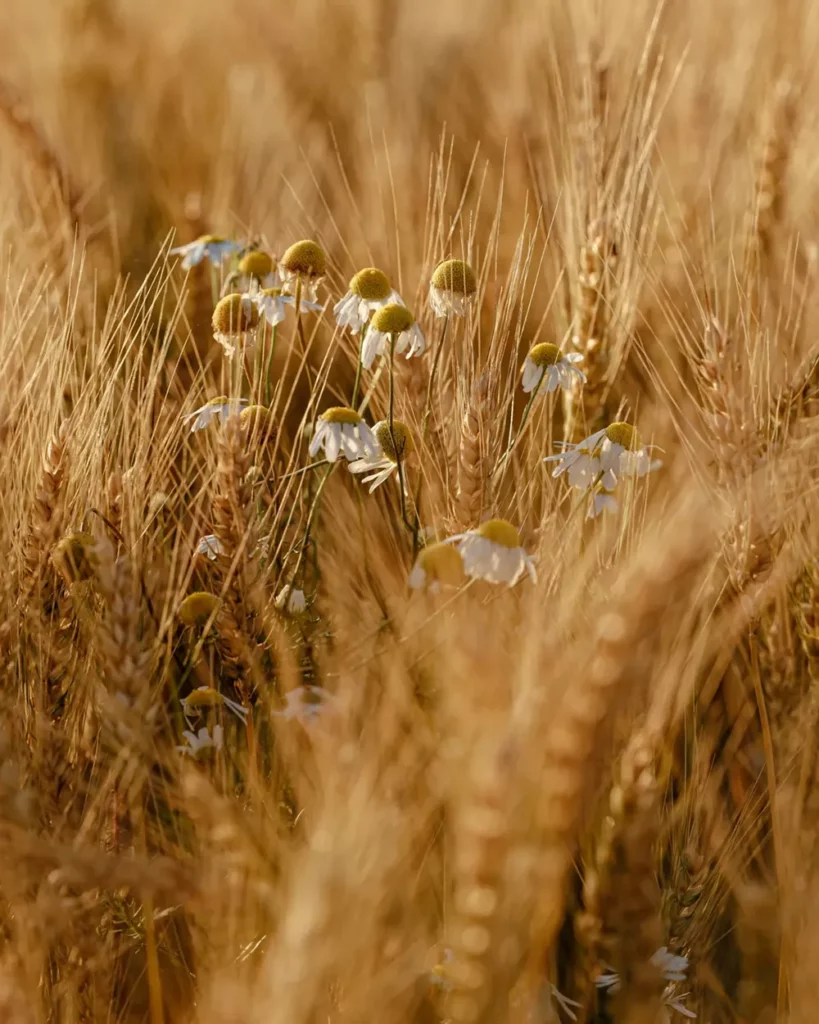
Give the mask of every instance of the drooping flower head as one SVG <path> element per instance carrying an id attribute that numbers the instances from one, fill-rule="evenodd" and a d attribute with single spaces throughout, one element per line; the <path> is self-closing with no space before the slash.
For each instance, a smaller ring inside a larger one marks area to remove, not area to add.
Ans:
<path id="1" fill-rule="evenodd" d="M 419 554 L 408 578 L 408 584 L 413 589 L 426 589 L 432 593 L 438 593 L 442 587 L 459 587 L 466 581 L 463 558 L 457 546 L 447 542 L 437 542 L 424 547 Z"/>
<path id="2" fill-rule="evenodd" d="M 287 306 L 295 306 L 295 296 L 283 293 L 280 287 L 266 287 L 253 291 L 249 297 L 256 307 L 259 313 L 272 327 L 284 321 Z M 319 303 L 302 298 L 300 302 L 300 309 L 302 313 L 309 312 L 320 312 L 324 307 Z"/>
<path id="3" fill-rule="evenodd" d="M 547 456 L 545 460 L 557 462 L 552 474 L 555 478 L 568 470 L 570 486 L 585 489 L 598 484 L 606 491 L 612 491 L 621 477 L 632 476 L 641 477 L 658 468 L 662 462 L 650 458 L 650 447 L 644 446 L 638 431 L 629 423 L 620 420 L 591 435 L 575 445 L 564 443 L 564 451 L 554 456 Z"/>
<path id="4" fill-rule="evenodd" d="M 557 346 L 549 343 L 542 343 L 535 346 L 530 350 L 524 363 L 522 385 L 524 392 L 530 393 L 542 383 L 541 390 L 547 392 L 553 392 L 559 387 L 567 391 L 571 389 L 575 380 L 585 382 L 586 376 L 575 364 L 582 362 L 583 356 L 579 353 L 562 353 Z"/>
<path id="5" fill-rule="evenodd" d="M 496 518 L 483 523 L 478 528 L 452 538 L 448 542 L 455 542 L 462 557 L 465 571 L 468 576 L 494 583 L 506 583 L 512 587 L 526 571 L 532 580 L 536 582 L 536 572 L 533 560 L 522 547 L 518 530 L 507 520 Z"/>
<path id="6" fill-rule="evenodd" d="M 361 353 L 362 366 L 366 369 L 370 368 L 378 355 L 389 354 L 393 337 L 395 354 L 402 354 L 406 351 L 406 358 L 422 354 L 425 349 L 425 340 L 422 332 L 411 312 L 403 304 L 391 303 L 376 310 L 364 337 Z"/>
<path id="7" fill-rule="evenodd" d="M 445 317 L 452 314 L 464 317 L 468 306 L 477 292 L 477 282 L 474 272 L 469 264 L 462 260 L 450 259 L 439 264 L 432 275 L 430 287 L 430 304 L 437 317 Z"/>
<path id="8" fill-rule="evenodd" d="M 189 595 L 180 603 L 177 613 L 179 620 L 186 626 L 193 627 L 205 625 L 219 606 L 219 600 L 214 594 L 204 591 L 199 591 Z"/>
<path id="9" fill-rule="evenodd" d="M 247 404 L 248 400 L 241 398 L 230 399 L 226 396 L 222 395 L 208 401 L 205 405 L 184 417 L 184 423 L 191 423 L 191 434 L 207 428 L 213 420 L 217 418 L 223 423 L 233 414 Z"/>
<path id="10" fill-rule="evenodd" d="M 57 544 L 52 552 L 51 557 L 53 563 L 67 584 L 85 581 L 93 577 L 97 561 L 96 548 L 96 541 L 93 535 L 89 533 L 74 533 L 64 538 Z"/>
<path id="11" fill-rule="evenodd" d="M 171 249 L 169 255 L 182 255 L 181 265 L 183 270 L 188 270 L 197 265 L 206 259 L 215 264 L 220 264 L 228 257 L 241 250 L 241 244 L 216 235 L 209 234 L 203 236 L 188 244 Z"/>
<path id="12" fill-rule="evenodd" d="M 348 292 L 333 308 L 339 326 L 349 326 L 353 331 L 360 332 L 368 320 L 371 312 L 389 304 L 404 305 L 400 295 L 392 288 L 386 273 L 376 268 L 370 267 L 357 272 L 350 281 Z"/>
<path id="13" fill-rule="evenodd" d="M 413 449 L 412 437 L 408 425 L 394 419 L 391 430 L 389 421 L 380 421 L 371 429 L 377 444 L 377 450 L 349 463 L 349 471 L 356 474 L 370 474 L 362 477 L 362 483 L 370 483 L 369 494 L 385 482 L 392 474 L 397 472 L 399 459 L 403 462 L 406 457 Z"/>
<path id="14" fill-rule="evenodd" d="M 285 284 L 291 292 L 295 283 L 301 281 L 303 289 L 309 299 L 315 301 L 317 286 L 326 274 L 326 256 L 320 245 L 313 240 L 302 240 L 288 247 L 280 262 L 280 273 Z"/>
<path id="15" fill-rule="evenodd" d="M 231 358 L 239 347 L 250 350 L 256 341 L 252 333 L 259 324 L 259 313 L 250 296 L 234 293 L 221 299 L 216 305 L 212 318 L 214 337 L 223 348 L 227 357 Z"/>
<path id="16" fill-rule="evenodd" d="M 181 702 L 184 714 L 187 719 L 197 716 L 201 711 L 209 708 L 226 707 L 234 713 L 241 722 L 245 723 L 248 713 L 248 709 L 228 698 L 212 687 L 202 686 L 189 693 Z"/>
<path id="17" fill-rule="evenodd" d="M 354 409 L 347 407 L 333 407 L 321 414 L 317 423 L 309 447 L 309 455 L 314 458 L 323 447 L 327 461 L 335 462 L 341 453 L 349 462 L 377 451 L 377 443 L 370 429 L 359 414 Z"/>
<path id="18" fill-rule="evenodd" d="M 213 729 L 212 735 L 207 727 L 202 727 L 197 734 L 188 730 L 183 731 L 183 736 L 186 741 L 185 745 L 176 747 L 178 752 L 197 758 L 201 755 L 210 752 L 218 752 L 223 748 L 224 734 L 223 726 L 216 724 Z"/>
<path id="19" fill-rule="evenodd" d="M 274 258 L 268 253 L 262 250 L 250 250 L 241 257 L 238 266 L 238 272 L 247 282 L 249 291 L 252 285 L 258 287 L 276 287 L 281 283 Z"/>

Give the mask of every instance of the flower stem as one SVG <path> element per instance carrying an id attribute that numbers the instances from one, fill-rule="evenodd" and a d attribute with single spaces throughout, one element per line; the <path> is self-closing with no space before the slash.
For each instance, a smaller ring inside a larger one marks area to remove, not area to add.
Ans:
<path id="1" fill-rule="evenodd" d="M 506 450 L 501 457 L 495 469 L 495 474 L 499 473 L 522 435 L 526 424 L 542 383 L 546 375 L 544 371 L 531 393 L 521 418 L 517 431 L 511 439 Z"/>
<path id="2" fill-rule="evenodd" d="M 275 349 L 277 334 L 277 325 L 272 326 L 272 334 L 270 344 L 270 348 L 267 357 L 264 374 L 265 382 L 265 404 L 269 409 L 272 398 L 271 372 Z"/>
<path id="3" fill-rule="evenodd" d="M 355 409 L 358 399 L 360 387 L 362 368 L 362 357 L 363 343 L 365 327 L 362 327 L 359 338 L 358 351 L 358 357 L 356 373 L 351 403 L 350 404 L 351 408 Z"/>
<path id="4" fill-rule="evenodd" d="M 449 323 L 449 317 L 445 317 L 443 327 L 436 348 L 428 383 L 422 422 L 420 451 L 423 452 L 427 437 L 432 408 L 432 399 L 434 384 L 443 350 Z M 424 479 L 423 474 L 419 473 L 418 485 L 415 498 L 415 517 L 413 531 L 413 558 L 417 555 L 419 548 L 418 540 L 420 529 L 420 505 Z"/>
<path id="5" fill-rule="evenodd" d="M 402 520 L 409 531 L 415 535 L 415 526 L 408 521 L 406 510 L 406 500 L 402 459 L 402 453 L 399 449 L 394 430 L 394 352 L 396 340 L 396 333 L 391 333 L 390 338 L 389 369 L 389 411 L 388 420 L 390 435 L 396 460 L 399 482 Z"/>

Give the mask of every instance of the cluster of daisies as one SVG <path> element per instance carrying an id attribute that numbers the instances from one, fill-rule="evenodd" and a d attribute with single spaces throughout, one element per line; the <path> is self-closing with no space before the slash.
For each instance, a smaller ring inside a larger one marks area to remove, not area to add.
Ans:
<path id="1" fill-rule="evenodd" d="M 369 427 L 356 403 L 361 370 L 370 370 L 378 359 L 388 359 L 390 371 L 396 354 L 410 358 L 422 355 L 427 347 L 422 328 L 384 272 L 370 266 L 353 275 L 347 293 L 332 307 L 338 326 L 357 334 L 359 358 L 355 392 L 350 406 L 336 406 L 323 411 L 313 429 L 308 453 L 332 465 L 341 459 L 372 491 L 396 475 L 399 481 L 403 513 L 406 494 L 405 460 L 414 452 L 410 428 L 392 416 L 392 374 L 389 418 Z M 316 241 L 304 240 L 292 245 L 278 262 L 267 253 L 226 239 L 208 236 L 174 250 L 186 270 L 206 259 L 217 266 L 232 260 L 236 266 L 225 276 L 224 293 L 213 313 L 213 334 L 229 358 L 255 350 L 258 333 L 268 326 L 275 332 L 290 306 L 300 313 L 323 311 L 316 292 L 327 271 L 326 255 Z M 471 530 L 427 545 L 420 552 L 408 579 L 411 588 L 435 591 L 473 579 L 515 585 L 525 574 L 536 580 L 534 561 L 522 546 L 518 530 L 506 520 L 492 519 Z M 588 496 L 588 517 L 617 509 L 616 490 L 621 480 L 643 476 L 660 465 L 631 424 L 618 421 L 575 444 L 562 443 L 560 452 L 543 460 L 554 464 L 553 477 L 566 474 L 570 487 Z M 522 368 L 522 387 L 532 404 L 539 394 L 582 387 L 586 378 L 580 366 L 583 355 L 543 342 L 530 349 Z M 465 317 L 479 290 L 475 273 L 467 262 L 450 258 L 437 266 L 430 280 L 429 301 L 432 312 L 438 318 Z M 222 421 L 235 412 L 248 416 L 247 400 L 219 397 L 189 416 L 191 431 L 205 429 L 216 417 Z M 304 609 L 304 594 L 290 586 L 279 605 L 294 613 Z M 202 538 L 199 551 L 216 558 L 215 537 Z"/>

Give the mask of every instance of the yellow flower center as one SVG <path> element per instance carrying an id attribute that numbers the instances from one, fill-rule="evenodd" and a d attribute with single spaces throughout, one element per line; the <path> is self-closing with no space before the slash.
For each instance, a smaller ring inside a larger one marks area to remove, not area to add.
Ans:
<path id="1" fill-rule="evenodd" d="M 245 254 L 240 261 L 238 269 L 243 274 L 260 280 L 272 272 L 273 264 L 273 259 L 268 253 L 261 251 L 252 251 Z"/>
<path id="2" fill-rule="evenodd" d="M 321 419 L 328 423 L 351 424 L 357 424 L 361 422 L 361 416 L 354 410 L 348 407 L 332 407 L 321 414 Z"/>
<path id="3" fill-rule="evenodd" d="M 512 549 L 521 547 L 518 530 L 509 522 L 503 519 L 492 519 L 480 525 L 476 532 L 481 536 L 490 541 L 503 547 Z"/>
<path id="4" fill-rule="evenodd" d="M 257 326 L 259 321 L 259 315 L 255 306 L 245 301 L 240 293 L 233 293 L 221 299 L 217 304 L 213 312 L 212 325 L 215 333 L 230 336 L 239 335 Z"/>
<path id="5" fill-rule="evenodd" d="M 373 432 L 384 454 L 392 461 L 397 463 L 400 456 L 401 461 L 414 448 L 409 428 L 402 422 L 393 420 L 391 434 L 389 421 L 381 421 L 374 426 Z M 393 434 L 395 439 L 393 444 Z"/>
<path id="6" fill-rule="evenodd" d="M 441 542 L 431 544 L 423 549 L 418 556 L 418 563 L 426 574 L 426 582 L 435 581 L 451 586 L 457 586 L 463 583 L 465 578 L 462 558 L 455 545 Z"/>
<path id="7" fill-rule="evenodd" d="M 220 395 L 210 400 L 206 403 L 206 407 L 220 407 L 224 405 L 228 404 L 228 397 L 224 395 Z"/>
<path id="8" fill-rule="evenodd" d="M 222 705 L 224 701 L 222 696 L 218 691 L 211 687 L 202 687 L 192 692 L 184 699 L 183 703 L 187 708 L 214 707 Z"/>
<path id="9" fill-rule="evenodd" d="M 67 583 L 71 583 L 90 579 L 93 575 L 96 558 L 95 553 L 95 538 L 89 533 L 76 533 L 65 538 L 56 545 L 52 553 L 52 560 L 55 566 Z"/>
<path id="10" fill-rule="evenodd" d="M 224 243 L 227 239 L 222 236 L 214 234 L 206 234 L 201 236 L 196 240 L 196 244 L 202 244 L 207 245 Z"/>
<path id="11" fill-rule="evenodd" d="M 477 283 L 475 275 L 469 264 L 461 260 L 451 259 L 440 263 L 432 275 L 431 284 L 437 289 L 467 296 L 473 295 L 477 290 Z"/>
<path id="12" fill-rule="evenodd" d="M 241 426 L 250 432 L 265 431 L 268 425 L 268 421 L 270 416 L 269 410 L 263 405 L 251 405 L 242 410 L 240 417 Z"/>
<path id="13" fill-rule="evenodd" d="M 642 444 L 640 436 L 636 428 L 626 422 L 614 422 L 606 428 L 606 436 L 613 443 L 618 444 L 628 451 L 637 451 L 642 448 Z"/>
<path id="14" fill-rule="evenodd" d="M 273 298 L 279 298 L 282 294 L 282 289 L 277 287 L 271 287 L 267 288 L 261 289 L 260 294 L 266 297 Z"/>
<path id="15" fill-rule="evenodd" d="M 398 334 L 410 329 L 414 322 L 414 317 L 407 308 L 399 304 L 390 304 L 380 308 L 373 314 L 372 323 L 373 328 L 381 333 Z"/>
<path id="16" fill-rule="evenodd" d="M 181 622 L 187 626 L 199 626 L 204 625 L 219 605 L 219 599 L 214 595 L 208 592 L 196 592 L 187 596 L 180 604 L 177 614 Z"/>
<path id="17" fill-rule="evenodd" d="M 528 354 L 528 358 L 538 367 L 552 366 L 559 362 L 562 357 L 560 350 L 556 345 L 548 343 L 541 343 L 533 347 Z"/>
<path id="18" fill-rule="evenodd" d="M 378 301 L 386 299 L 390 295 L 391 289 L 389 280 L 384 272 L 376 268 L 365 268 L 354 275 L 349 284 L 350 291 L 367 301 Z"/>
<path id="19" fill-rule="evenodd" d="M 326 272 L 326 257 L 324 251 L 314 240 L 302 240 L 289 247 L 283 255 L 281 263 L 285 271 L 311 279 L 323 277 Z"/>

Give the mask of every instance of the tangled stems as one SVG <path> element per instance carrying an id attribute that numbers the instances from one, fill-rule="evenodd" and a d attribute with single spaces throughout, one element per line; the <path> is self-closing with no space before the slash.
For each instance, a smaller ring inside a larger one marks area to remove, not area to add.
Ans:
<path id="1" fill-rule="evenodd" d="M 437 344 L 429 379 L 428 383 L 421 429 L 420 451 L 423 452 L 426 441 L 432 409 L 432 398 L 434 383 L 442 354 L 449 323 L 448 315 L 444 320 L 440 337 Z M 415 498 L 415 512 L 413 528 L 413 558 L 417 555 L 419 549 L 418 540 L 420 529 L 420 504 L 423 485 L 423 474 L 419 473 L 418 485 Z"/>
<path id="2" fill-rule="evenodd" d="M 394 431 L 394 352 L 396 340 L 396 333 L 391 333 L 390 338 L 389 375 L 389 411 L 388 420 L 390 436 L 395 454 L 399 483 L 402 520 L 415 539 L 417 530 L 415 525 L 409 522 L 406 511 L 406 501 L 402 460 L 402 452 L 399 448 Z"/>
<path id="3" fill-rule="evenodd" d="M 310 540 L 310 534 L 319 506 L 321 497 L 325 484 L 336 468 L 339 462 L 331 463 L 319 483 L 309 509 L 296 565 L 291 580 L 291 585 L 295 586 L 303 565 Z"/>
<path id="4" fill-rule="evenodd" d="M 510 422 L 510 439 L 506 450 L 502 455 L 495 469 L 495 475 L 499 474 L 517 443 L 522 435 L 534 403 L 546 374 L 544 372 L 533 389 L 523 412 L 520 423 L 516 432 L 511 436 L 512 432 Z"/>

